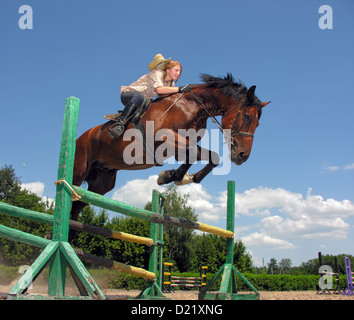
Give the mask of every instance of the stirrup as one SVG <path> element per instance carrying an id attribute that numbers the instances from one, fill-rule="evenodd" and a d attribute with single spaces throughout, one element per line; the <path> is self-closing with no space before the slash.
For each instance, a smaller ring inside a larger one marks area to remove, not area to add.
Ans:
<path id="1" fill-rule="evenodd" d="M 117 138 L 121 137 L 124 132 L 125 126 L 123 123 L 117 123 L 113 125 L 108 129 L 110 137 L 113 138 Z"/>
<path id="2" fill-rule="evenodd" d="M 117 121 L 119 118 L 122 112 L 123 111 L 119 111 L 116 113 L 108 114 L 104 116 L 105 119 L 117 122 Z"/>

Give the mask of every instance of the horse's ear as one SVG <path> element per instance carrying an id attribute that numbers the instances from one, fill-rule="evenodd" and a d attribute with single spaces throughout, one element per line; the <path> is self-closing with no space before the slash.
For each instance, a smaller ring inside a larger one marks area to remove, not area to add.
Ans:
<path id="1" fill-rule="evenodd" d="M 247 100 L 250 102 L 252 102 L 254 97 L 256 86 L 252 86 L 248 89 L 247 96 Z"/>
<path id="2" fill-rule="evenodd" d="M 266 102 L 261 102 L 261 104 L 262 108 L 269 104 L 270 103 L 272 102 L 270 101 Z"/>

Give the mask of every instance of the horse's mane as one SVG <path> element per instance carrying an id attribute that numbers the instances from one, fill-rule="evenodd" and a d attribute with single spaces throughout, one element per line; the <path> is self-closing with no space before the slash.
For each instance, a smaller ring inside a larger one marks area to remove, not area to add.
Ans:
<path id="1" fill-rule="evenodd" d="M 231 73 L 227 73 L 227 77 L 216 77 L 206 74 L 201 74 L 201 79 L 207 86 L 205 87 L 220 89 L 222 93 L 229 97 L 234 98 L 238 100 L 242 100 L 247 98 L 247 93 L 248 89 L 240 80 L 240 83 L 236 83 Z M 259 116 L 259 120 L 262 113 L 262 108 L 260 100 L 254 95 L 253 100 L 248 102 L 248 106 L 249 105 L 255 106 L 258 110 Z M 151 102 L 158 102 L 163 99 L 174 94 L 168 94 L 166 95 L 160 95 Z M 192 86 L 198 86 L 196 83 Z M 209 99 L 213 98 L 210 95 Z"/>
<path id="2" fill-rule="evenodd" d="M 242 82 L 236 83 L 231 73 L 228 73 L 226 77 L 214 77 L 210 75 L 206 74 L 201 74 L 201 79 L 208 87 L 217 88 L 221 90 L 225 95 L 236 99 L 241 100 L 246 98 L 248 89 Z M 254 95 L 253 100 L 249 101 L 249 105 L 253 105 L 257 108 L 259 113 L 259 118 L 262 111 L 261 101 Z"/>

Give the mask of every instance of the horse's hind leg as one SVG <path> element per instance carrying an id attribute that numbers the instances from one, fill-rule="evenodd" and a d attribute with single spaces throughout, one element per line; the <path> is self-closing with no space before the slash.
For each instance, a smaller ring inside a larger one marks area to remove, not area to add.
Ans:
<path id="1" fill-rule="evenodd" d="M 76 144 L 76 150 L 75 155 L 73 176 L 73 180 L 72 184 L 76 186 L 80 186 L 87 178 L 90 173 L 91 168 L 88 162 L 88 158 L 87 153 L 89 148 L 88 143 L 87 132 L 77 139 Z M 71 219 L 77 221 L 79 213 L 88 205 L 83 202 L 79 201 L 72 202 L 71 215 Z"/>
<path id="2" fill-rule="evenodd" d="M 103 195 L 110 191 L 114 188 L 116 178 L 117 170 L 113 169 L 109 170 L 104 170 L 96 168 L 90 170 L 90 172 L 86 179 L 88 186 L 88 190 L 99 194 Z M 80 213 L 88 204 L 80 201 L 76 201 L 72 203 L 71 218 L 73 220 L 77 220 Z M 72 229 L 70 231 L 69 239 L 72 240 L 74 237 L 75 233 Z"/>
<path id="3" fill-rule="evenodd" d="M 116 177 L 117 171 L 116 169 L 106 170 L 96 168 L 92 168 L 90 172 L 85 181 L 88 183 L 88 190 L 102 195 L 110 191 L 114 188 L 115 184 Z M 71 217 L 73 220 L 77 220 L 78 216 L 81 211 L 87 204 L 80 201 L 74 201 L 72 207 Z"/>

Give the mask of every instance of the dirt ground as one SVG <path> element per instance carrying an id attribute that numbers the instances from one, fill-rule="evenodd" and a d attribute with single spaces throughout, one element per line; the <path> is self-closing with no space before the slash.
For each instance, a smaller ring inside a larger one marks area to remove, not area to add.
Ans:
<path id="1" fill-rule="evenodd" d="M 301 291 L 265 292 L 260 291 L 260 300 L 354 300 L 354 296 L 349 296 L 334 294 L 327 295 L 316 294 L 316 291 Z M 188 291 L 178 290 L 173 293 L 167 293 L 165 294 L 168 299 L 175 300 L 198 300 L 198 291 Z M 104 294 L 108 296 L 113 296 L 122 299 L 126 299 L 129 297 L 136 297 L 141 291 L 135 290 L 101 289 Z M 39 285 L 34 284 L 32 288 L 28 290 L 28 294 L 36 294 L 45 295 L 47 291 L 47 287 L 43 285 Z M 66 289 L 66 295 L 73 296 L 79 295 L 75 286 L 69 285 Z M 6 286 L 0 284 L 0 293 L 8 293 L 16 282 Z M 247 292 L 239 292 L 242 293 L 249 293 Z"/>
<path id="2" fill-rule="evenodd" d="M 335 294 L 327 295 L 316 294 L 316 291 L 293 291 L 289 292 L 260 292 L 260 299 L 263 300 L 354 300 L 354 296 L 347 296 Z M 166 297 L 172 300 L 198 300 L 198 291 L 185 291 L 179 290 L 174 293 L 165 293 Z M 125 294 L 134 297 L 136 296 L 141 292 L 137 291 L 111 290 L 107 290 L 103 292 L 108 295 Z M 239 292 L 246 294 L 250 292 Z"/>

